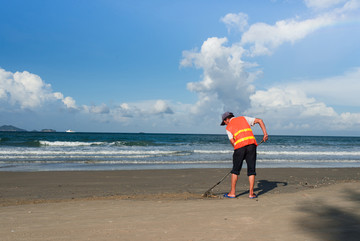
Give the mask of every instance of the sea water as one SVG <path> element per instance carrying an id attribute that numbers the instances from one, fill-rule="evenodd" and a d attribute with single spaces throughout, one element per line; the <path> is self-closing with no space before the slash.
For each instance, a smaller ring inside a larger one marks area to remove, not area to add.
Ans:
<path id="1" fill-rule="evenodd" d="M 137 133 L 64 133 L 56 132 L 52 133 L 34 132 L 0 132 L 0 171 L 49 171 L 72 170 L 124 170 L 157 169 L 211 168 L 231 168 L 233 149 L 226 135 L 206 134 L 159 134 Z M 322 167 L 360 167 L 360 137 L 299 136 L 270 136 L 268 141 L 258 146 L 257 151 L 257 167 L 263 168 L 290 167 L 317 168 Z M 261 142 L 262 136 L 256 136 L 257 140 Z"/>

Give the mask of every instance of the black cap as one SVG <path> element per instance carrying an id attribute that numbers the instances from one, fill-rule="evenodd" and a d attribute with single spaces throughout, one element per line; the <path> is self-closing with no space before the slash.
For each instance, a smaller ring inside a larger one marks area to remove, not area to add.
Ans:
<path id="1" fill-rule="evenodd" d="M 220 125 L 225 125 L 224 120 L 228 118 L 229 117 L 234 117 L 233 113 L 231 112 L 225 112 L 222 116 L 222 121 Z"/>

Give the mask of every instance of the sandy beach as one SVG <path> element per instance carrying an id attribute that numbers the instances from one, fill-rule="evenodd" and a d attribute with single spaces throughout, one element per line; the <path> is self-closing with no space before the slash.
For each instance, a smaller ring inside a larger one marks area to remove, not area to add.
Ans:
<path id="1" fill-rule="evenodd" d="M 189 240 L 360 240 L 360 168 L 326 168 L 322 169 L 282 168 L 257 169 L 255 192 L 259 195 L 257 199 L 250 200 L 247 193 L 248 184 L 246 175 L 240 175 L 236 199 L 225 199 L 221 196 L 228 191 L 230 179 L 226 179 L 213 190 L 214 198 L 203 198 L 202 194 L 224 176 L 230 170 L 224 169 L 147 170 L 137 171 L 94 171 L 72 172 L 0 172 L 0 240 Z"/>

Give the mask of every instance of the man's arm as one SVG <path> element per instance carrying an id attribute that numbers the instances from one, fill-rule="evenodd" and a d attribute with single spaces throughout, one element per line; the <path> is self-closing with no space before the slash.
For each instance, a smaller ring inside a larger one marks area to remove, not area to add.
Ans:
<path id="1" fill-rule="evenodd" d="M 230 141 L 233 147 L 235 147 L 235 140 L 234 139 L 230 139 Z"/>
<path id="2" fill-rule="evenodd" d="M 262 119 L 255 118 L 254 124 L 259 124 L 260 128 L 261 128 L 264 135 L 263 137 L 263 141 L 266 142 L 268 140 L 268 136 L 265 125 Z"/>

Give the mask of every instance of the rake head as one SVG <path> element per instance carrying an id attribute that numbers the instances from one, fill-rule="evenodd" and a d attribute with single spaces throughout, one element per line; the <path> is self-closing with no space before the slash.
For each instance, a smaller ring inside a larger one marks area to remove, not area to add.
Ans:
<path id="1" fill-rule="evenodd" d="M 210 198 L 215 197 L 217 196 L 212 193 L 212 189 L 207 191 L 202 195 L 202 197 L 206 198 Z"/>

